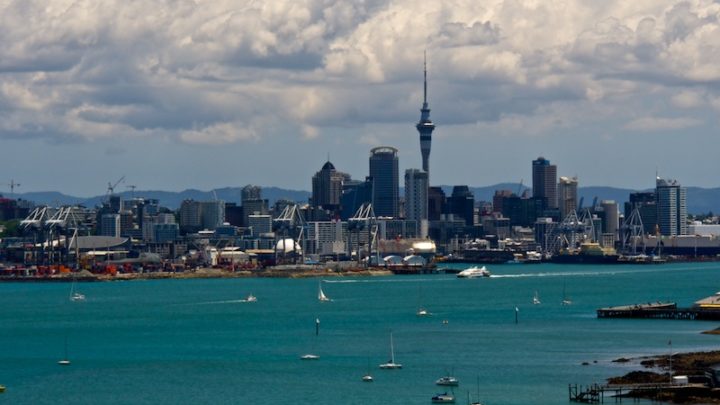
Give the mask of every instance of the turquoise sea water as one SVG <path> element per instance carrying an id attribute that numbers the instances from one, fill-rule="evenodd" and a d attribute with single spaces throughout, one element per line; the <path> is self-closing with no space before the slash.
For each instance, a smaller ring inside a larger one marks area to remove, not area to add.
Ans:
<path id="1" fill-rule="evenodd" d="M 720 337 L 699 333 L 719 326 L 715 323 L 697 321 L 596 319 L 595 308 L 668 299 L 684 306 L 720 290 L 720 263 L 684 263 L 641 266 L 505 265 L 489 267 L 494 276 L 488 279 L 458 279 L 451 275 L 395 276 L 355 278 L 326 278 L 322 288 L 333 302 L 317 302 L 318 279 L 165 280 L 78 284 L 78 289 L 88 297 L 84 302 L 69 302 L 70 283 L 0 283 L 0 384 L 7 386 L 0 403 L 27 404 L 292 404 L 429 404 L 431 395 L 444 390 L 433 382 L 449 370 L 462 381 L 455 391 L 459 403 L 464 404 L 469 390 L 475 400 L 478 384 L 483 404 L 567 404 L 567 383 L 590 384 L 631 370 L 636 365 L 611 363 L 615 358 L 720 348 Z M 377 365 L 388 360 L 390 330 L 394 335 L 396 361 L 404 365 L 402 370 L 380 370 Z M 64 354 L 66 337 L 71 367 L 56 365 Z M 311 352 L 321 355 L 319 361 L 300 361 L 300 355 Z M 433 316 L 416 317 L 418 306 L 424 306 Z M 574 304 L 561 306 L 563 288 Z M 361 378 L 369 369 L 376 382 L 364 383 Z M 240 302 L 250 292 L 259 298 L 255 303 Z M 537 291 L 542 304 L 532 305 L 533 292 Z M 320 319 L 320 334 L 315 337 L 315 318 Z M 515 324 L 515 306 L 520 310 Z"/>

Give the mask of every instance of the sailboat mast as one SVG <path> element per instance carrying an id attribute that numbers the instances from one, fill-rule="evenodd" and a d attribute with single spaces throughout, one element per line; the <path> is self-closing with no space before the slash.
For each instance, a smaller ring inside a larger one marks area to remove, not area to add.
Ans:
<path id="1" fill-rule="evenodd" d="M 391 363 L 395 363 L 394 360 L 394 353 L 393 336 L 391 331 L 390 337 L 390 341 L 391 357 Z"/>

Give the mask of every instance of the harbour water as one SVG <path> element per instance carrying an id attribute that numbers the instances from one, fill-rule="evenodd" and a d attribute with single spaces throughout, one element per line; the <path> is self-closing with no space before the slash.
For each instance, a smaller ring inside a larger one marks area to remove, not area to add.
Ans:
<path id="1" fill-rule="evenodd" d="M 637 365 L 612 363 L 616 358 L 720 348 L 720 337 L 699 333 L 719 326 L 711 322 L 666 320 L 596 319 L 597 307 L 655 301 L 674 301 L 683 307 L 720 289 L 720 263 L 678 263 L 657 265 L 576 266 L 547 264 L 490 266 L 491 278 L 459 279 L 451 275 L 393 276 L 356 278 L 326 278 L 322 288 L 333 301 L 322 303 L 317 300 L 318 279 L 216 279 L 164 280 L 78 284 L 77 289 L 88 297 L 84 301 L 70 302 L 68 283 L 0 283 L 0 383 L 8 387 L 0 402 L 19 404 L 246 404 L 428 404 L 432 395 L 446 390 L 433 382 L 448 372 L 461 379 L 454 391 L 460 405 L 479 391 L 483 405 L 568 404 L 567 384 L 592 384 L 629 371 Z M 379 370 L 378 365 L 389 360 L 389 337 L 392 330 L 396 362 L 404 364 L 401 370 Z M 322 357 L 316 361 L 301 361 L 299 356 L 312 352 Z M 66 343 L 70 367 L 56 364 L 63 357 Z M 375 382 L 361 382 L 369 366 Z M 415 316 L 419 306 L 427 308 L 431 316 Z M 241 302 L 250 292 L 259 299 L 255 303 Z M 564 290 L 572 305 L 561 305 Z M 532 305 L 536 290 L 542 304 Z M 320 319 L 319 335 L 315 333 L 315 319 Z"/>

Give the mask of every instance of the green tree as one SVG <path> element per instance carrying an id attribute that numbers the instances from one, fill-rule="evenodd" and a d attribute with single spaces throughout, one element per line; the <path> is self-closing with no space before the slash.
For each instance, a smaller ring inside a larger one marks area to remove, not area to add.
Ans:
<path id="1" fill-rule="evenodd" d="M 19 229 L 20 222 L 19 218 L 14 220 L 12 220 L 1 222 L 0 223 L 4 228 L 4 231 L 0 233 L 0 237 L 14 237 L 21 236 L 20 227 Z"/>

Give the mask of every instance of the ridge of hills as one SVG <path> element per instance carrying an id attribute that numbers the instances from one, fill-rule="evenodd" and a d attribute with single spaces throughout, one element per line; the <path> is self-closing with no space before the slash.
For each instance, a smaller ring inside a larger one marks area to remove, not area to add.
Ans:
<path id="1" fill-rule="evenodd" d="M 241 204 L 241 187 L 225 187 L 207 191 L 195 189 L 188 189 L 178 192 L 155 190 L 146 190 L 124 191 L 118 194 L 125 199 L 140 197 L 148 199 L 158 199 L 161 206 L 173 209 L 178 209 L 183 200 L 190 199 L 198 201 L 207 201 L 216 199 Z M 79 204 L 88 207 L 99 206 L 106 197 L 104 194 L 85 198 L 67 195 L 56 191 L 47 192 L 35 192 L 4 194 L 8 198 L 18 198 L 30 201 L 40 205 L 72 205 Z M 710 212 L 720 212 L 720 187 L 713 188 L 687 187 L 687 194 L 688 212 L 694 214 L 702 214 Z M 578 187 L 578 198 L 583 200 L 583 206 L 590 206 L 596 197 L 598 201 L 607 200 L 613 200 L 617 202 L 621 211 L 631 192 L 642 191 L 652 191 L 652 189 L 643 190 L 598 186 Z M 299 202 L 306 202 L 311 197 L 311 191 L 287 189 L 276 187 L 262 187 L 262 198 L 269 200 L 270 205 L 281 198 Z M 475 187 L 469 187 L 470 191 L 474 194 L 476 201 L 491 201 L 496 190 L 509 190 L 516 193 L 521 193 L 529 188 L 517 183 L 500 183 L 495 185 Z M 448 197 L 452 191 L 452 186 L 441 185 Z"/>

